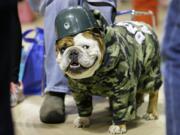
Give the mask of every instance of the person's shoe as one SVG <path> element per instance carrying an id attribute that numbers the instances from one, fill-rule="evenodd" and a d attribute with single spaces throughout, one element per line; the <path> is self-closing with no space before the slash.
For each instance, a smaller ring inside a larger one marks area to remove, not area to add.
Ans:
<path id="1" fill-rule="evenodd" d="M 17 84 L 13 82 L 11 82 L 10 85 L 10 91 L 11 99 L 10 97 L 11 101 L 11 107 L 14 107 L 19 103 L 23 101 L 25 97 L 23 93 L 23 86 L 22 82 L 17 83 Z"/>
<path id="2" fill-rule="evenodd" d="M 63 123 L 65 120 L 65 110 L 64 99 L 65 95 L 64 93 L 52 92 L 48 92 L 47 94 L 46 92 L 45 98 L 42 105 L 40 109 L 40 120 L 45 123 L 53 124 L 58 123 Z"/>

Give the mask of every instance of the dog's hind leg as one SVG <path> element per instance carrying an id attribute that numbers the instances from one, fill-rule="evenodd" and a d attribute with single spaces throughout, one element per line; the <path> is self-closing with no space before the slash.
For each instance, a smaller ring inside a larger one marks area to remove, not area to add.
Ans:
<path id="1" fill-rule="evenodd" d="M 157 108 L 158 102 L 158 90 L 155 91 L 150 93 L 149 94 L 149 102 L 147 110 L 147 112 L 143 117 L 144 119 L 149 120 L 154 120 L 158 119 L 158 112 Z"/>

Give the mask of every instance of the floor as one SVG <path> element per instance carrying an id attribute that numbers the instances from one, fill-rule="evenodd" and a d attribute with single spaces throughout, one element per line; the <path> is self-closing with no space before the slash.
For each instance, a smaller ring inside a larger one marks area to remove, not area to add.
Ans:
<path id="1" fill-rule="evenodd" d="M 94 111 L 91 120 L 92 120 L 90 128 L 81 129 L 73 127 L 73 119 L 77 117 L 77 112 L 75 104 L 73 98 L 69 95 L 67 95 L 65 100 L 67 117 L 66 118 L 66 122 L 62 124 L 44 124 L 40 122 L 39 117 L 39 111 L 41 104 L 43 100 L 43 96 L 31 96 L 27 97 L 24 101 L 12 109 L 13 113 L 16 135 L 73 135 L 71 134 L 78 135 L 108 135 L 108 128 L 111 123 L 111 119 L 110 114 L 108 110 L 108 103 L 107 99 L 98 97 L 94 97 Z M 158 106 L 159 112 L 159 119 L 154 121 L 146 121 L 140 118 L 139 119 L 128 123 L 128 130 L 127 135 L 165 135 L 165 122 L 164 107 L 164 103 L 163 86 L 160 90 L 160 94 Z M 159 21 L 160 23 L 158 28 L 156 29 L 160 40 L 161 40 L 163 34 L 164 17 L 166 13 L 166 9 L 160 7 L 159 14 Z M 23 24 L 23 31 L 29 28 L 33 28 L 37 26 L 42 26 L 43 19 L 41 18 L 30 24 Z M 144 113 L 146 109 L 147 105 L 147 96 L 143 105 L 138 111 L 139 116 L 141 117 Z M 130 9 L 130 3 L 126 2 L 118 6 L 119 9 Z M 127 19 L 128 17 L 124 18 Z"/>

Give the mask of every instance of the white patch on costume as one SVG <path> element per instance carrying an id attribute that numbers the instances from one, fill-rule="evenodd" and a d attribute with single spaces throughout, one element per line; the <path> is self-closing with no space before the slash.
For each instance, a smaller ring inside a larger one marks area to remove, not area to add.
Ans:
<path id="1" fill-rule="evenodd" d="M 148 27 L 144 25 L 144 26 L 141 27 L 142 32 L 149 34 L 153 34 L 152 33 L 148 28 Z"/>
<path id="2" fill-rule="evenodd" d="M 119 22 L 115 25 L 120 26 L 125 26 L 126 23 L 124 22 Z"/>
<path id="3" fill-rule="evenodd" d="M 130 33 L 135 34 L 136 33 L 138 29 L 131 24 L 127 22 L 123 22 L 125 23 L 121 22 L 116 24 L 119 26 L 123 26 L 126 27 L 126 28 Z"/>
<path id="4" fill-rule="evenodd" d="M 133 34 L 135 34 L 137 30 L 137 28 L 132 26 L 131 24 L 127 24 L 126 27 L 129 32 Z"/>
<path id="5" fill-rule="evenodd" d="M 145 39 L 145 36 L 141 33 L 143 32 L 137 32 L 135 36 L 136 41 L 140 44 L 142 44 Z"/>

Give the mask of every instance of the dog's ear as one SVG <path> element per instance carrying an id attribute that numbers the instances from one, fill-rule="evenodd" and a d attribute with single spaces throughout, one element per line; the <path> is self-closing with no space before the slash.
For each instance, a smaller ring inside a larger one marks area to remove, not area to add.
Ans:
<path id="1" fill-rule="evenodd" d="M 60 40 L 57 40 L 55 44 L 55 50 L 56 58 L 58 56 L 59 50 L 59 44 Z"/>
<path id="2" fill-rule="evenodd" d="M 93 33 L 91 34 L 95 37 L 98 36 L 98 38 L 101 34 L 100 30 L 98 29 L 93 29 L 92 31 Z"/>
<path id="3" fill-rule="evenodd" d="M 55 48 L 55 52 L 57 58 L 59 52 L 58 45 L 56 43 Z"/>
<path id="4" fill-rule="evenodd" d="M 97 42 L 98 41 L 101 52 L 103 54 L 101 60 L 103 60 L 103 58 L 105 51 L 105 46 L 102 33 L 99 31 L 94 31 L 94 29 L 92 33 L 94 40 L 95 38 Z"/>

